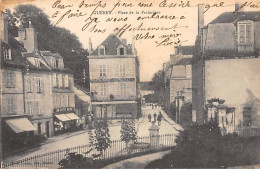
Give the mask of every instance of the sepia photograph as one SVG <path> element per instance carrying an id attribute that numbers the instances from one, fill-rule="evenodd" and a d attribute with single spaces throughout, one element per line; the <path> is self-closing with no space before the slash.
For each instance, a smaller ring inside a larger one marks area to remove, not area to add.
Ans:
<path id="1" fill-rule="evenodd" d="M 0 169 L 260 169 L 260 1 L 232 0 L 23 0 L 0 0 Z"/>

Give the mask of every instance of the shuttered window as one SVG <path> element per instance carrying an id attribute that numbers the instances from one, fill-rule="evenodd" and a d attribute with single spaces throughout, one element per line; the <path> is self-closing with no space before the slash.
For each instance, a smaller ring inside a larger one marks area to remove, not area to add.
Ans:
<path id="1" fill-rule="evenodd" d="M 64 78 L 64 85 L 66 88 L 69 87 L 69 80 L 68 75 L 65 75 Z"/>
<path id="2" fill-rule="evenodd" d="M 16 112 L 17 105 L 17 101 L 15 97 L 8 97 L 7 99 L 6 97 L 7 113 L 11 114 L 10 113 L 12 114 Z"/>
<path id="3" fill-rule="evenodd" d="M 5 79 L 5 83 L 6 87 L 15 87 L 16 83 L 16 76 L 14 72 L 12 71 L 6 71 L 5 76 L 4 74 Z"/>

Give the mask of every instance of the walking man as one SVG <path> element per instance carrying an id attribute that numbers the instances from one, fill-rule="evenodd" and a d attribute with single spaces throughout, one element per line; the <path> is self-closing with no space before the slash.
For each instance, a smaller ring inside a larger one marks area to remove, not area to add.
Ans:
<path id="1" fill-rule="evenodd" d="M 158 121 L 158 126 L 162 125 L 161 124 L 162 116 L 161 112 L 160 112 L 157 119 Z"/>
<path id="2" fill-rule="evenodd" d="M 157 115 L 158 114 L 154 113 L 154 123 L 156 123 Z"/>
<path id="3" fill-rule="evenodd" d="M 149 112 L 148 117 L 149 122 L 151 122 L 151 114 Z"/>

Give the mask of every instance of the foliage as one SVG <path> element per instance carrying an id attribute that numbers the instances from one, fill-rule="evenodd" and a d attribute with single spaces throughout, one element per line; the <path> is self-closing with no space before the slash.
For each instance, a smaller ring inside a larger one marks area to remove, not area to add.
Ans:
<path id="1" fill-rule="evenodd" d="M 192 104 L 189 102 L 185 103 L 182 106 L 180 111 L 181 115 L 181 124 L 183 127 L 187 127 L 187 126 L 191 125 L 192 121 Z"/>
<path id="2" fill-rule="evenodd" d="M 110 139 L 109 129 L 106 121 L 104 120 L 97 120 L 95 123 L 95 134 L 94 143 L 93 143 L 95 147 L 96 150 L 100 152 L 100 154 L 102 154 L 104 150 L 108 148 L 110 145 L 111 140 Z"/>
<path id="3" fill-rule="evenodd" d="M 134 140 L 134 142 L 137 138 L 137 133 L 135 129 L 135 124 L 134 119 L 123 119 L 122 121 L 121 128 L 121 132 L 120 130 L 121 136 L 121 140 L 126 142 L 127 144 L 130 140 Z"/>
<path id="4" fill-rule="evenodd" d="M 170 108 L 171 117 L 176 123 L 176 108 L 175 101 L 171 103 Z"/>
<path id="5" fill-rule="evenodd" d="M 62 167 L 60 168 L 67 169 L 75 169 L 90 168 L 88 169 L 94 168 L 96 167 L 93 159 L 91 158 L 84 157 L 82 154 L 78 154 L 75 152 L 69 152 L 65 155 L 65 159 L 62 159 L 58 164 Z"/>
<path id="6" fill-rule="evenodd" d="M 223 137 L 217 123 L 211 123 L 202 125 L 195 124 L 180 132 L 176 139 L 176 146 L 172 149 L 171 153 L 166 155 L 161 159 L 152 162 L 145 168 L 223 168 L 235 166 L 257 164 L 255 163 L 260 163 L 256 156 L 259 152 L 260 137 L 253 137 L 249 139 L 240 137 L 236 134 L 230 134 Z"/>
<path id="7" fill-rule="evenodd" d="M 47 15 L 40 9 L 35 6 L 25 4 L 27 5 L 18 5 L 15 9 L 13 13 L 7 8 L 6 12 L 8 19 L 9 32 L 12 36 L 17 37 L 18 35 L 18 26 L 20 25 L 24 27 L 24 28 L 28 27 L 29 20 L 31 20 L 33 26 L 39 34 L 37 34 L 38 40 L 38 49 L 42 51 L 50 51 L 54 53 L 58 53 L 65 58 L 64 59 L 65 66 L 69 67 L 73 71 L 74 75 L 75 83 L 79 84 L 88 88 L 89 87 L 86 81 L 88 80 L 88 69 L 85 67 L 88 66 L 87 56 L 88 54 L 87 50 L 83 49 L 82 45 L 79 41 L 77 36 L 66 29 L 55 26 L 52 25 Z M 83 69 L 85 69 L 86 73 L 86 78 L 84 78 Z"/>
<path id="8" fill-rule="evenodd" d="M 163 104 L 164 87 L 164 72 L 161 70 L 159 70 L 159 71 L 155 73 L 153 77 L 151 83 L 150 81 L 150 85 L 154 92 L 155 93 L 149 96 L 147 96 L 148 102 L 155 103 Z"/>

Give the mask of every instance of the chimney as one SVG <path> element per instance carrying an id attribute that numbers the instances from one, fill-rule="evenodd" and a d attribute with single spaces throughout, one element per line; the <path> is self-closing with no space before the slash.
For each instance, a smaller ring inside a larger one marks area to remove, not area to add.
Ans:
<path id="1" fill-rule="evenodd" d="M 37 38 L 37 34 L 31 22 L 31 20 L 29 20 L 29 28 L 22 29 L 24 28 L 20 27 L 19 30 L 19 40 L 24 43 L 24 45 L 28 52 L 34 52 L 38 50 Z"/>
<path id="2" fill-rule="evenodd" d="M 198 4 L 198 35 L 201 36 L 202 36 L 202 32 L 204 25 L 204 4 Z"/>
<path id="3" fill-rule="evenodd" d="M 93 49 L 92 48 L 92 41 L 90 36 L 89 39 L 89 54 L 91 54 Z"/>
<path id="4" fill-rule="evenodd" d="M 240 10 L 241 5 L 242 6 L 244 5 L 241 3 L 235 3 L 235 12 L 240 12 L 238 11 L 242 12 L 244 8 L 242 7 Z"/>
<path id="5" fill-rule="evenodd" d="M 126 39 L 122 39 L 122 43 L 126 45 L 127 45 L 127 40 Z"/>
<path id="6" fill-rule="evenodd" d="M 7 43 L 8 43 L 8 23 L 7 18 L 5 13 L 1 11 L 0 20 L 0 26 L 1 40 Z"/>
<path id="7" fill-rule="evenodd" d="M 178 55 L 179 53 L 179 47 L 177 46 L 174 47 L 175 53 L 175 55 Z"/>

